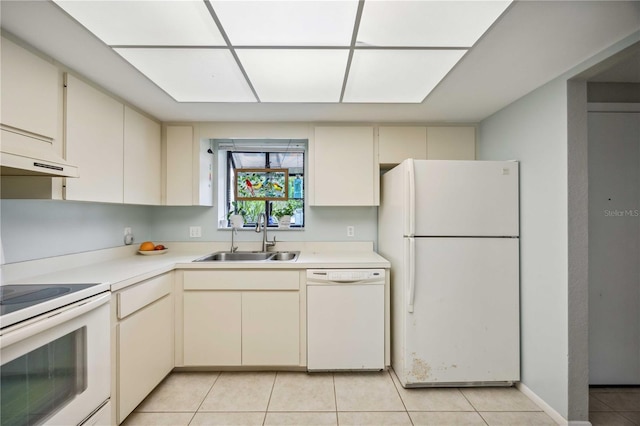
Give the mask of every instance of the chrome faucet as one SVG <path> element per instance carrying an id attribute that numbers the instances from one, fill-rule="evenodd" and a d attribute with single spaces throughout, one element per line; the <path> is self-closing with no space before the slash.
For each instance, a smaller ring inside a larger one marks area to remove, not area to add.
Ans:
<path id="1" fill-rule="evenodd" d="M 238 247 L 234 245 L 234 236 L 237 235 L 237 229 L 236 227 L 232 227 L 231 248 L 230 250 L 232 254 L 233 253 L 238 249 Z"/>
<path id="2" fill-rule="evenodd" d="M 273 241 L 268 241 L 267 232 L 267 221 L 265 213 L 260 213 L 257 220 L 256 224 L 255 233 L 263 232 L 262 252 L 267 252 L 267 247 L 271 247 L 276 245 L 276 238 L 274 235 Z M 262 219 L 262 229 L 259 227 Z"/>

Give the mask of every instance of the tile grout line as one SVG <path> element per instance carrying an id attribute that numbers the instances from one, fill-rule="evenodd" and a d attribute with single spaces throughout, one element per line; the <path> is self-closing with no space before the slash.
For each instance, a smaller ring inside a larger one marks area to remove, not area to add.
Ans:
<path id="1" fill-rule="evenodd" d="M 339 426 L 338 405 L 337 402 L 337 398 L 335 380 L 335 373 L 333 372 L 331 373 L 333 386 L 334 400 L 335 410 L 336 426 Z"/>
<path id="2" fill-rule="evenodd" d="M 266 418 L 269 411 L 269 408 L 270 402 L 272 398 L 273 392 L 275 388 L 275 383 L 277 379 L 278 373 L 278 371 L 275 371 L 274 377 L 267 405 L 265 409 L 265 411 L 262 424 L 264 426 L 266 422 Z"/>
<path id="3" fill-rule="evenodd" d="M 195 418 L 196 415 L 199 411 L 202 406 L 202 405 L 210 393 L 220 377 L 222 373 L 223 372 L 217 372 L 215 379 L 207 392 L 206 392 L 204 397 L 196 409 L 188 424 L 188 425 L 192 425 L 191 424 Z"/>
<path id="4" fill-rule="evenodd" d="M 481 413 L 469 399 L 462 390 L 463 389 L 457 388 L 456 387 L 457 390 L 469 404 L 475 411 L 476 414 L 478 414 L 485 424 L 488 425 L 488 422 Z"/>
<path id="5" fill-rule="evenodd" d="M 211 386 L 201 401 L 196 409 L 196 413 L 201 409 L 202 405 L 210 393 L 220 377 L 222 373 L 223 372 L 217 372 L 217 373 L 216 377 Z"/>
<path id="6" fill-rule="evenodd" d="M 396 383 L 393 379 L 393 375 L 395 375 L 395 371 L 392 372 L 392 368 L 390 367 L 387 371 L 394 386 L 401 402 L 402 402 L 403 406 L 412 426 L 414 426 L 414 423 L 406 405 L 405 401 L 404 401 Z"/>

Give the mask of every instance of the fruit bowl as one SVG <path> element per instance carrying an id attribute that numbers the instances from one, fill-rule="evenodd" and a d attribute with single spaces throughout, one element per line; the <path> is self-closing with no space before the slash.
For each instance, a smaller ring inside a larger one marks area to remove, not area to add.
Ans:
<path id="1" fill-rule="evenodd" d="M 168 248 L 164 248 L 166 249 L 158 250 L 138 250 L 138 253 L 142 255 L 156 255 L 165 254 L 168 250 Z"/>

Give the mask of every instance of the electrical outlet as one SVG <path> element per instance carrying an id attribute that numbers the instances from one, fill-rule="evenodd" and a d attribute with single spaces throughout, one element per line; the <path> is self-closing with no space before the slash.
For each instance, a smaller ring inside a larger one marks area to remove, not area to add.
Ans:
<path id="1" fill-rule="evenodd" d="M 199 226 L 191 226 L 190 229 L 190 237 L 193 238 L 199 238 L 202 236 L 201 233 L 201 227 Z"/>
<path id="2" fill-rule="evenodd" d="M 125 245 L 130 245 L 134 242 L 134 238 L 131 227 L 125 227 L 124 230 L 124 241 Z"/>
<path id="3" fill-rule="evenodd" d="M 347 226 L 347 237 L 354 237 L 355 233 L 355 231 L 354 226 Z"/>

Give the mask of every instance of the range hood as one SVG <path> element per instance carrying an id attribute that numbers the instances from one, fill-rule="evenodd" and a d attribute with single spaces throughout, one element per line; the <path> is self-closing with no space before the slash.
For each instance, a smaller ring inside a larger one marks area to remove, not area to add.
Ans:
<path id="1" fill-rule="evenodd" d="M 0 153 L 0 176 L 32 176 L 55 177 L 79 177 L 78 168 L 69 164 L 59 155 L 54 152 L 51 140 L 31 134 L 6 126 L 1 126 Z"/>

